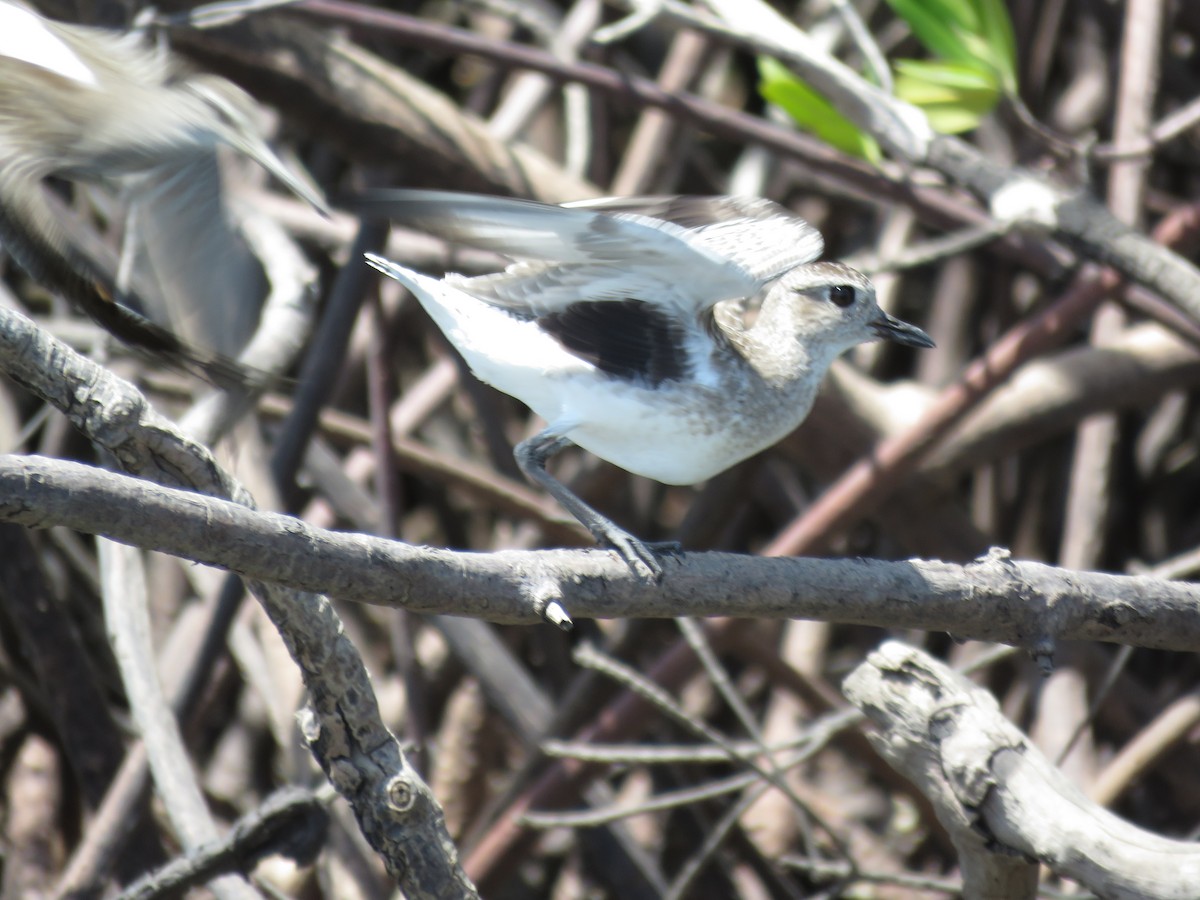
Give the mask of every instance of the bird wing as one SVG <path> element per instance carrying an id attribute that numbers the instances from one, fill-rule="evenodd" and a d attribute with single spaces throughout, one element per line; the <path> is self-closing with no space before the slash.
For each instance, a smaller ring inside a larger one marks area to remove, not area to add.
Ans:
<path id="1" fill-rule="evenodd" d="M 755 279 L 765 283 L 775 279 L 796 266 L 816 260 L 824 250 L 821 233 L 806 221 L 778 204 L 764 198 L 729 196 L 635 196 L 582 201 L 565 204 L 568 208 L 583 208 L 619 215 L 630 214 L 649 217 L 686 228 L 688 243 L 708 249 L 733 262 Z"/>
<path id="2" fill-rule="evenodd" d="M 0 56 L 33 65 L 66 79 L 93 86 L 97 85 L 97 76 L 47 21 L 23 5 L 9 2 L 0 2 Z"/>
<path id="3" fill-rule="evenodd" d="M 695 318 L 723 300 L 753 296 L 769 281 L 820 252 L 820 234 L 773 203 L 732 198 L 648 198 L 603 200 L 558 206 L 526 200 L 422 190 L 382 190 L 356 200 L 350 205 L 359 211 L 391 217 L 451 240 L 500 253 L 517 261 L 503 273 L 454 281 L 464 290 L 495 303 L 538 316 L 560 311 L 573 303 L 636 300 L 673 309 L 687 319 Z"/>
<path id="4" fill-rule="evenodd" d="M 588 362 L 601 371 L 615 378 L 655 387 L 664 382 L 694 377 L 700 366 L 688 330 L 678 317 L 664 314 L 660 308 L 636 299 L 612 302 L 578 302 L 541 316 L 536 320 L 538 327 L 573 355 Z"/>
<path id="5" fill-rule="evenodd" d="M 211 348 L 232 358 L 241 352 L 257 326 L 267 289 L 263 267 L 244 238 L 235 212 L 229 184 L 221 169 L 222 161 L 231 167 L 242 161 L 232 158 L 220 161 L 214 149 L 171 161 L 140 174 L 126 177 L 125 186 L 131 209 L 126 224 L 123 270 L 136 279 L 131 282 L 146 314 L 192 346 Z"/>

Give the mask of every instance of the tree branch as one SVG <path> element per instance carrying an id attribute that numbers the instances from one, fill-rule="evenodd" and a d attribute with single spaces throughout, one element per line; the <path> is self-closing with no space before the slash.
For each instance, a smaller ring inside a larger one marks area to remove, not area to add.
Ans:
<path id="1" fill-rule="evenodd" d="M 382 720 L 366 669 L 327 599 L 251 578 L 247 585 L 279 631 L 311 694 L 300 725 L 311 750 L 334 786 L 351 805 L 363 832 L 408 897 L 476 896 L 474 888 L 463 873 L 440 807 Z M 0 308 L 0 367 L 19 383 L 61 411 L 86 436 L 108 452 L 125 470 L 151 476 L 163 482 L 252 503 L 246 491 L 219 467 L 206 448 L 187 437 L 153 409 L 136 389 L 100 366 L 78 355 L 14 311 Z M 77 470 L 179 496 L 202 504 L 219 503 L 231 510 L 250 511 L 248 507 L 76 465 Z M 133 509 L 91 507 L 99 522 L 110 519 L 132 525 L 140 515 Z"/>
<path id="2" fill-rule="evenodd" d="M 717 553 L 687 554 L 667 562 L 664 583 L 651 587 L 631 576 L 616 557 L 601 550 L 465 553 L 419 547 L 359 534 L 330 532 L 294 519 L 64 461 L 0 456 L 0 519 L 35 528 L 60 525 L 225 568 L 249 578 L 368 603 L 515 623 L 539 622 L 550 603 L 559 602 L 574 615 L 594 618 L 692 616 L 786 617 L 950 632 L 960 637 L 1016 644 L 1050 654 L 1055 640 L 1101 640 L 1155 648 L 1193 651 L 1200 647 L 1200 586 L 1145 577 L 1061 570 L 1041 563 L 1017 561 L 998 550 L 965 566 L 939 562 L 787 558 L 765 559 Z"/>
<path id="3" fill-rule="evenodd" d="M 1167 840 L 1132 826 L 1085 798 L 1016 727 L 1004 718 L 993 696 L 917 649 L 889 641 L 846 679 L 844 692 L 882 731 L 871 740 L 881 754 L 917 785 L 934 803 L 940 820 L 949 829 L 962 857 L 965 896 L 977 897 L 1035 896 L 1036 870 L 1025 858 L 1040 860 L 1058 873 L 1074 879 L 1101 896 L 1115 898 L 1194 898 L 1200 877 L 1200 849 L 1192 842 Z"/>

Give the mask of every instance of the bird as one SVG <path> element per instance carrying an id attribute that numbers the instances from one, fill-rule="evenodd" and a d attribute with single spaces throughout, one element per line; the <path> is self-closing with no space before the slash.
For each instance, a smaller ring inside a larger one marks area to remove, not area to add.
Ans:
<path id="1" fill-rule="evenodd" d="M 512 261 L 501 273 L 434 278 L 370 253 L 366 262 L 409 289 L 479 379 L 520 400 L 547 422 L 545 429 L 517 445 L 513 454 L 524 475 L 545 490 L 640 577 L 658 582 L 664 576 L 657 546 L 644 543 L 592 508 L 546 471 L 547 460 L 572 444 L 634 474 L 675 486 L 702 482 L 777 442 L 807 418 L 822 380 L 836 357 L 858 344 L 882 339 L 921 349 L 935 346 L 926 332 L 881 310 L 868 277 L 843 263 L 819 260 L 824 243 L 818 229 L 772 200 L 737 196 L 617 197 L 554 205 L 528 200 L 418 189 L 381 189 L 359 197 L 354 211 L 389 218 L 449 240 L 496 252 Z"/>
<path id="2" fill-rule="evenodd" d="M 166 51 L 146 43 L 144 35 L 68 24 L 46 19 L 17 0 L 0 0 L 0 240 L 19 264 L 39 283 L 68 297 L 101 325 L 126 343 L 191 367 L 215 382 L 242 380 L 240 365 L 208 349 L 191 346 L 172 331 L 136 312 L 156 306 L 154 298 L 141 296 L 81 248 L 48 198 L 45 183 L 50 177 L 92 183 L 122 180 L 131 194 L 141 257 L 164 292 L 191 296 L 198 292 L 217 301 L 232 296 L 241 277 L 256 267 L 245 249 L 231 249 L 233 227 L 217 166 L 216 149 L 222 144 L 257 162 L 318 211 L 329 212 L 323 198 L 276 155 L 256 129 L 254 100 L 226 79 L 186 69 Z M 244 340 L 246 328 L 233 325 L 226 329 Z M 225 326 L 243 316 L 236 310 L 227 312 Z"/>

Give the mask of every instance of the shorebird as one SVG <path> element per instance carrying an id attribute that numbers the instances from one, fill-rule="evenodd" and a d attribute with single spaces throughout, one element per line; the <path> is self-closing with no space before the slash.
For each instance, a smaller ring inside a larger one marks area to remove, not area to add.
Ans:
<path id="1" fill-rule="evenodd" d="M 934 346 L 926 333 L 881 311 L 868 278 L 838 262 L 815 262 L 824 245 L 818 230 L 772 201 L 740 197 L 609 198 L 555 206 L 524 200 L 420 190 L 377 191 L 353 203 L 358 211 L 387 216 L 448 239 L 499 253 L 515 261 L 503 272 L 471 278 L 452 274 L 438 280 L 372 254 L 367 262 L 409 289 L 481 380 L 521 400 L 548 423 L 544 430 L 515 447 L 515 458 L 525 475 L 544 488 L 604 546 L 615 550 L 636 574 L 658 581 L 663 571 L 654 550 L 603 516 L 546 471 L 547 459 L 573 443 L 626 470 L 670 485 L 701 482 L 778 441 L 805 420 L 827 369 L 837 356 L 859 343 L 884 339 L 916 347 Z M 757 317 L 748 325 L 745 307 L 758 301 Z"/>
<path id="2" fill-rule="evenodd" d="M 185 280 L 216 303 L 235 294 L 242 276 L 257 264 L 237 263 L 228 236 L 233 229 L 217 166 L 216 147 L 223 144 L 256 161 L 318 210 L 327 211 L 322 199 L 273 152 L 256 129 L 254 100 L 226 79 L 185 70 L 165 51 L 148 45 L 140 33 L 121 33 L 50 21 L 15 0 L 0 0 L 0 240 L 32 278 L 68 297 L 108 330 L 131 345 L 186 363 L 217 380 L 242 378 L 238 365 L 204 349 L 190 347 L 169 330 L 136 313 L 131 306 L 149 306 L 74 242 L 48 199 L 44 183 L 49 177 L 95 182 L 137 175 L 136 184 L 126 179 L 158 280 L 177 292 Z"/>

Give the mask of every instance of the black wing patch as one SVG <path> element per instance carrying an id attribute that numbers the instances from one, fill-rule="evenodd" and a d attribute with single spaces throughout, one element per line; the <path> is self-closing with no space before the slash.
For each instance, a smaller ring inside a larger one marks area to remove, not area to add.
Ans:
<path id="1" fill-rule="evenodd" d="M 571 353 L 591 363 L 605 373 L 654 387 L 666 381 L 683 379 L 689 375 L 691 368 L 685 344 L 686 333 L 679 323 L 644 301 L 631 299 L 620 301 L 575 302 L 564 309 L 539 317 L 537 323 L 541 329 L 554 337 Z"/>

